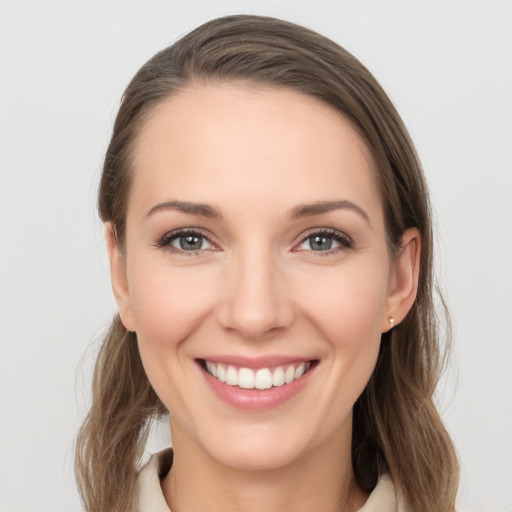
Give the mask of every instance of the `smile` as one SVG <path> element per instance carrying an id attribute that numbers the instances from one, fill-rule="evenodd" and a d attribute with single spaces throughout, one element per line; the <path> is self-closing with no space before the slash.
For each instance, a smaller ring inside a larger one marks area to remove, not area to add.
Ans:
<path id="1" fill-rule="evenodd" d="M 311 367 L 312 362 L 303 362 L 292 364 L 288 364 L 271 368 L 264 367 L 258 369 L 254 369 L 243 367 L 238 368 L 232 365 L 225 365 L 205 360 L 205 368 L 208 373 L 222 383 L 244 389 L 251 389 L 266 390 L 275 387 L 279 387 L 286 384 L 290 384 L 304 375 Z"/>

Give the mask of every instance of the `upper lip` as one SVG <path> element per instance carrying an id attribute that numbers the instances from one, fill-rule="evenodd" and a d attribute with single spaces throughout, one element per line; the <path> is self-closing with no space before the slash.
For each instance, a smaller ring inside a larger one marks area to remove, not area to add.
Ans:
<path id="1" fill-rule="evenodd" d="M 263 368 L 269 368 L 291 364 L 313 361 L 315 358 L 310 358 L 298 356 L 282 355 L 269 355 L 254 357 L 250 357 L 238 355 L 212 355 L 203 357 L 200 359 L 213 363 L 220 364 L 242 368 L 258 369 Z"/>

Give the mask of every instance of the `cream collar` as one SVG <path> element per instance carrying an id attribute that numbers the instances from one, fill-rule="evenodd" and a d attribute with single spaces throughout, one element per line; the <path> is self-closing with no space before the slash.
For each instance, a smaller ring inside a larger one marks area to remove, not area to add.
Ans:
<path id="1" fill-rule="evenodd" d="M 136 497 L 138 507 L 136 512 L 171 512 L 165 500 L 160 483 L 160 477 L 168 472 L 172 463 L 172 449 L 167 449 L 152 456 L 148 463 L 142 469 L 137 480 Z M 358 512 L 401 512 L 397 505 L 394 486 L 389 475 L 382 475 L 375 488 L 368 499 L 366 503 Z"/>

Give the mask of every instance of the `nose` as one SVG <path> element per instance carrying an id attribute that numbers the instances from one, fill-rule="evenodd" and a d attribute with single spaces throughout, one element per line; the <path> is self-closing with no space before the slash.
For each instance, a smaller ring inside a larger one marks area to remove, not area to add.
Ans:
<path id="1" fill-rule="evenodd" d="M 247 251 L 234 257 L 226 269 L 229 275 L 227 279 L 226 287 L 223 291 L 223 299 L 220 303 L 217 310 L 217 318 L 222 327 L 248 340 L 264 339 L 288 328 L 294 320 L 294 310 L 287 284 L 286 274 L 284 266 L 287 262 L 279 261 L 269 253 L 265 253 L 261 251 Z"/>

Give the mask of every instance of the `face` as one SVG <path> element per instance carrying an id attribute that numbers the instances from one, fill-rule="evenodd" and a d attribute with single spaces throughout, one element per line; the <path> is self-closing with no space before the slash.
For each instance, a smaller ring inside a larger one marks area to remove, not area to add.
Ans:
<path id="1" fill-rule="evenodd" d="M 122 254 L 111 239 L 109 245 L 114 290 L 125 327 L 136 332 L 143 364 L 154 389 L 170 411 L 173 434 L 224 465 L 240 468 L 278 468 L 333 443 L 350 444 L 353 404 L 364 389 L 376 362 L 382 332 L 390 328 L 389 316 L 399 321 L 405 314 L 414 284 L 418 239 L 413 232 L 404 242 L 406 257 L 392 262 L 387 250 L 383 212 L 370 153 L 349 123 L 331 107 L 294 91 L 229 84 L 194 86 L 163 102 L 141 130 L 135 147 L 134 178 L 128 202 L 125 245 Z"/>

